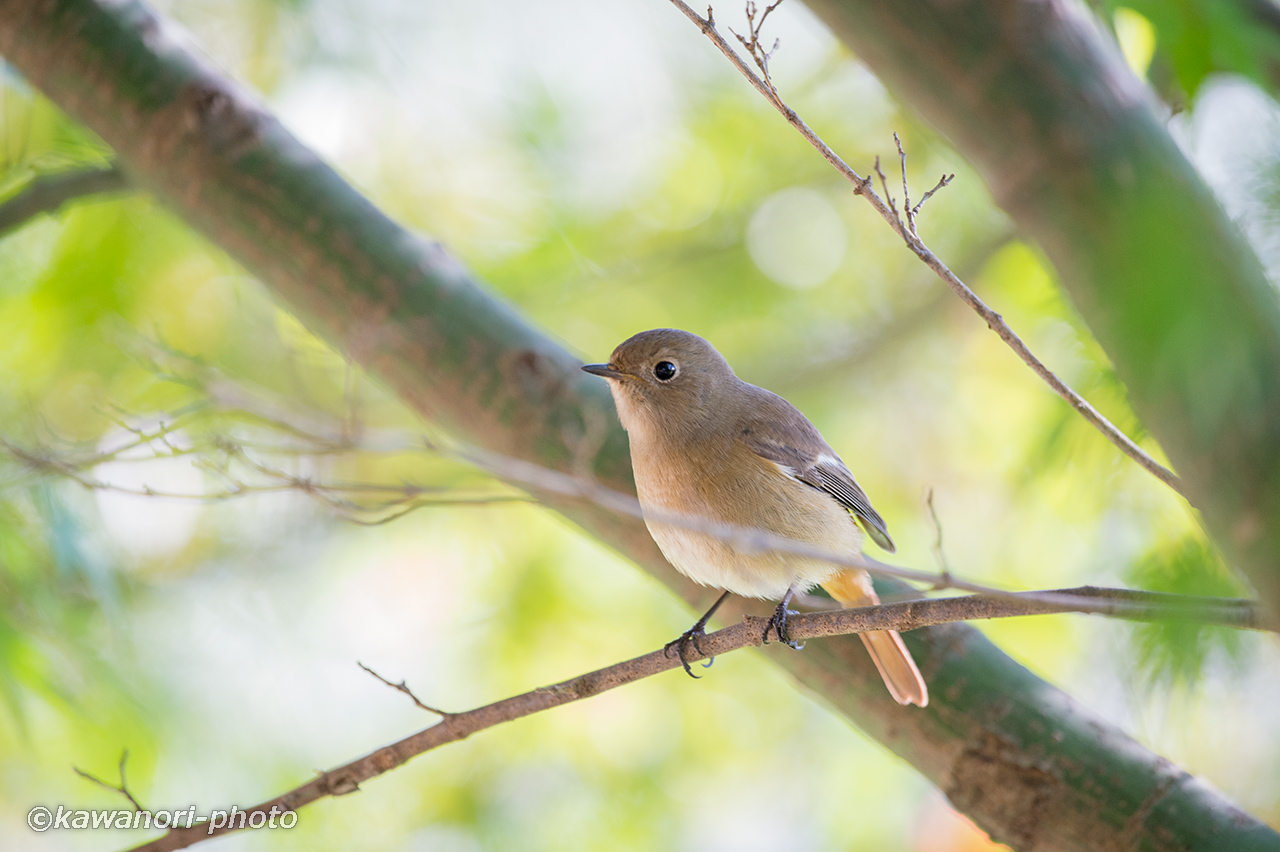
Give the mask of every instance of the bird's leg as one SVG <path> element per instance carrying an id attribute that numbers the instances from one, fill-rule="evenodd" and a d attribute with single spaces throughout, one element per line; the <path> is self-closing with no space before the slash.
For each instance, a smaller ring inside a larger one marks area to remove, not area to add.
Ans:
<path id="1" fill-rule="evenodd" d="M 788 616 L 799 614 L 787 608 L 797 590 L 796 586 L 791 586 L 788 590 L 766 625 L 763 638 L 766 645 L 768 641 L 768 635 L 771 630 L 775 633 L 779 641 L 784 643 L 793 649 L 798 650 L 804 648 L 804 643 L 797 643 L 790 639 L 786 626 Z"/>
<path id="2" fill-rule="evenodd" d="M 700 646 L 699 639 L 705 636 L 705 628 L 709 620 L 731 593 L 725 591 L 702 617 L 688 630 L 684 632 L 681 636 L 664 646 L 664 651 L 669 657 L 672 647 L 676 649 L 681 663 L 687 674 L 693 678 L 698 679 L 693 673 L 688 661 L 688 649 L 691 644 L 699 654 L 705 655 L 705 651 Z M 709 657 L 702 667 L 709 667 L 714 661 L 714 657 Z"/>

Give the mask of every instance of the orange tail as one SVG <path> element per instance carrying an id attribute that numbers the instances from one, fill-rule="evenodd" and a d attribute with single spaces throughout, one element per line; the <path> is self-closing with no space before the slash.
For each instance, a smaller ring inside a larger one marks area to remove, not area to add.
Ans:
<path id="1" fill-rule="evenodd" d="M 928 689 L 911 655 L 897 631 L 871 631 L 859 634 L 892 697 L 901 705 L 915 704 L 924 708 L 928 702 Z M 850 569 L 822 583 L 822 587 L 846 608 L 874 605 L 880 602 L 865 571 Z"/>

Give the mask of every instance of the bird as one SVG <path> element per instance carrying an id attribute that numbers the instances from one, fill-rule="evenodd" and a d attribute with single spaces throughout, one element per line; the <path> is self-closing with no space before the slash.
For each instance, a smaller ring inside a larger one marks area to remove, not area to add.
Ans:
<path id="1" fill-rule="evenodd" d="M 896 550 L 885 523 L 845 464 L 808 419 L 781 396 L 741 380 L 711 342 L 684 330 L 660 328 L 637 333 L 617 346 L 606 364 L 585 364 L 581 370 L 606 379 L 621 423 L 628 435 L 637 493 L 647 528 L 667 560 L 686 577 L 723 592 L 712 608 L 674 643 L 687 673 L 693 674 L 685 658 L 689 642 L 696 644 L 711 616 L 729 595 L 781 601 L 764 631 L 797 648 L 785 630 L 791 597 L 819 585 L 846 608 L 880 603 L 867 572 L 792 553 L 757 548 L 743 549 L 709 533 L 668 523 L 676 515 L 739 528 L 752 528 L 837 553 L 860 554 L 864 533 L 888 553 Z M 928 688 L 915 662 L 896 630 L 879 630 L 859 634 L 891 695 L 900 704 L 928 705 Z"/>

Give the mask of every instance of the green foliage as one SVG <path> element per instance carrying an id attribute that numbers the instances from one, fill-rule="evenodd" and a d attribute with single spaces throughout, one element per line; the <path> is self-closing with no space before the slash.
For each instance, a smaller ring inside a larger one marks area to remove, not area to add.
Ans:
<path id="1" fill-rule="evenodd" d="M 1244 76 L 1275 97 L 1280 86 L 1280 10 L 1269 0 L 1240 0 L 1236 2 L 1219 2 L 1215 0 L 1178 0 L 1174 3 L 1155 0 L 1106 0 L 1109 10 L 1132 9 L 1148 19 L 1156 30 L 1156 54 L 1151 73 L 1154 82 L 1168 100 L 1180 106 L 1190 102 L 1210 74 L 1229 73 Z"/>
<path id="2" fill-rule="evenodd" d="M 1143 674 L 1150 690 L 1164 690 L 1176 686 L 1188 690 L 1195 687 L 1214 659 L 1220 657 L 1235 663 L 1238 671 L 1250 647 L 1243 639 L 1240 631 L 1187 622 L 1170 622 L 1135 625 L 1133 632 L 1134 665 Z M 1156 591 L 1214 597 L 1249 597 L 1250 593 L 1227 568 L 1216 551 L 1199 537 L 1189 536 L 1157 548 L 1135 560 L 1129 569 L 1127 578 L 1132 587 Z"/>

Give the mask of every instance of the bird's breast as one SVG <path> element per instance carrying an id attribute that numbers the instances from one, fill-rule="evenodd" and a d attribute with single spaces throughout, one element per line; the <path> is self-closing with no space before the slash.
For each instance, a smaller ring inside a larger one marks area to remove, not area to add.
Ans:
<path id="1" fill-rule="evenodd" d="M 841 571 L 838 565 L 789 553 L 764 550 L 745 541 L 752 529 L 842 554 L 856 554 L 861 547 L 861 533 L 849 514 L 827 495 L 798 481 L 735 440 L 675 447 L 633 442 L 632 455 L 637 487 L 647 526 L 668 560 L 681 572 L 700 583 L 750 597 L 780 598 L 791 585 L 811 586 Z"/>

